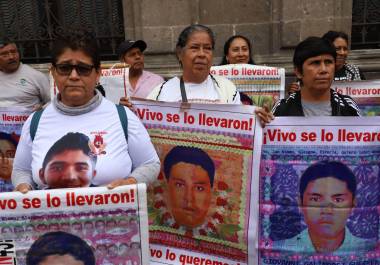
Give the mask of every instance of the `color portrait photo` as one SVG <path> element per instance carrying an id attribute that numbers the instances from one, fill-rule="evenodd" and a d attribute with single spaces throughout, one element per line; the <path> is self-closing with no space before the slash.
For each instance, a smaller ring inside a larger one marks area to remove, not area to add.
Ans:
<path id="1" fill-rule="evenodd" d="M 379 236 L 379 191 L 380 185 L 379 146 L 375 145 L 350 146 L 342 144 L 326 145 L 268 144 L 262 147 L 262 161 L 260 169 L 260 245 L 259 250 L 262 263 L 278 261 L 302 261 L 306 262 L 311 260 L 326 261 L 371 261 L 371 258 L 376 258 Z"/>
<path id="2" fill-rule="evenodd" d="M 11 176 L 14 159 L 21 132 L 22 127 L 25 121 L 28 117 L 31 112 L 22 108 L 10 108 L 0 107 L 0 192 L 5 192 L 13 190 L 13 186 L 11 182 Z"/>
<path id="3" fill-rule="evenodd" d="M 250 213 L 251 184 L 252 179 L 254 140 L 254 130 L 221 129 L 216 126 L 202 127 L 200 120 L 194 120 L 194 125 L 180 124 L 174 126 L 170 124 L 150 122 L 146 120 L 145 124 L 161 161 L 161 171 L 157 179 L 148 190 L 148 200 L 149 222 L 151 250 L 174 251 L 177 257 L 183 255 L 200 256 L 212 260 L 224 260 L 229 264 L 240 262 L 244 263 L 248 262 L 248 247 L 249 243 L 248 232 Z M 214 120 L 234 117 L 241 120 L 252 118 L 252 114 L 244 113 L 244 106 L 238 106 L 235 111 L 225 111 L 224 106 L 217 106 L 193 105 L 183 113 L 179 106 L 154 106 L 150 104 L 143 108 L 152 112 L 161 110 L 163 117 L 170 115 L 200 117 L 207 111 L 207 115 Z M 174 265 L 176 260 L 169 260 L 164 258 L 153 260 Z M 247 110 L 251 111 L 254 109 L 248 106 Z"/>

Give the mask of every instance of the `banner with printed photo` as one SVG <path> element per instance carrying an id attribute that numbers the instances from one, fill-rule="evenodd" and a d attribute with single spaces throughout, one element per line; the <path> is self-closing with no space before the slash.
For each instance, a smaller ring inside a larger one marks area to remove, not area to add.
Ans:
<path id="1" fill-rule="evenodd" d="M 161 160 L 162 170 L 157 180 L 148 190 L 148 199 L 151 264 L 248 264 L 248 249 L 253 246 L 254 238 L 248 236 L 250 227 L 250 204 L 252 172 L 258 161 L 253 161 L 253 153 L 258 145 L 254 142 L 255 128 L 260 133 L 261 127 L 255 122 L 254 107 L 241 105 L 217 105 L 168 103 L 144 101 L 133 101 L 136 113 L 145 125 Z"/>
<path id="2" fill-rule="evenodd" d="M 360 108 L 361 112 L 363 116 L 380 116 L 380 80 L 369 80 L 367 81 L 355 81 L 345 82 L 337 81 L 333 82 L 332 86 L 334 90 L 341 94 L 350 96 L 356 101 Z"/>
<path id="3" fill-rule="evenodd" d="M 80 261 L 84 264 L 103 265 L 109 264 L 118 265 L 149 265 L 148 228 L 146 201 L 146 188 L 144 184 L 117 187 L 111 190 L 104 187 L 94 188 L 63 189 L 31 191 L 26 194 L 16 192 L 0 193 L 0 207 L 1 211 L 0 222 L 0 264 L 10 264 L 25 265 L 28 259 L 30 264 L 39 264 L 43 259 L 47 265 L 49 260 L 57 259 L 63 264 L 72 264 L 70 260 Z"/>
<path id="4" fill-rule="evenodd" d="M 233 82 L 239 91 L 249 96 L 253 101 L 254 105 L 263 107 L 265 104 L 271 109 L 276 101 L 285 97 L 285 68 L 280 68 L 246 64 L 231 64 L 229 65 L 215 66 L 211 67 L 211 74 L 223 76 L 227 78 Z"/>
<path id="5" fill-rule="evenodd" d="M 119 102 L 121 97 L 126 97 L 131 93 L 128 91 L 129 87 L 129 70 L 128 65 L 122 64 L 116 64 L 111 66 L 109 65 L 102 65 L 101 76 L 99 82 L 104 89 L 105 94 L 107 99 L 108 99 L 116 104 L 120 103 Z M 49 74 L 50 83 L 51 99 L 58 93 L 58 88 L 57 88 L 52 75 Z"/>
<path id="6" fill-rule="evenodd" d="M 338 265 L 380 264 L 379 234 L 380 194 L 380 119 L 376 117 L 366 118 L 354 117 L 336 118 L 332 117 L 320 118 L 292 118 L 277 118 L 264 129 L 260 171 L 256 178 L 259 183 L 259 246 L 258 264 L 297 264 L 301 265 L 316 264 Z"/>
<path id="7" fill-rule="evenodd" d="M 11 176 L 14 156 L 21 133 L 22 126 L 30 114 L 30 110 L 22 108 L 10 107 L 6 108 L 1 106 L 0 111 L 0 176 L 0 192 L 13 191 L 13 186 L 11 183 Z"/>

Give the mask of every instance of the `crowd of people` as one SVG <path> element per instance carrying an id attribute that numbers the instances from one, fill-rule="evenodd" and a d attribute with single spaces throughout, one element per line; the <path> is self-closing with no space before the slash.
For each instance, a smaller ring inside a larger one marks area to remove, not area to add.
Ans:
<path id="1" fill-rule="evenodd" d="M 144 70 L 144 54 L 147 44 L 142 40 L 128 40 L 120 44 L 118 51 L 120 61 L 129 65 L 128 96 L 120 98 L 120 104 L 128 108 L 117 108 L 97 91 L 100 75 L 100 54 L 95 40 L 91 34 L 80 32 L 70 32 L 56 40 L 53 46 L 51 72 L 60 93 L 50 101 L 49 82 L 45 75 L 20 62 L 20 56 L 15 43 L 5 39 L 0 45 L 0 107 L 16 106 L 28 108 L 33 111 L 38 110 L 25 124 L 16 154 L 8 152 L 7 147 L 8 138 L 0 139 L 1 147 L 1 163 L 9 170 L 13 165 L 12 180 L 16 190 L 25 192 L 34 188 L 47 188 L 46 177 L 54 173 L 46 171 L 47 162 L 44 156 L 52 145 L 64 131 L 69 134 L 82 132 L 85 125 L 87 133 L 83 141 L 94 141 L 93 149 L 86 152 L 96 154 L 82 175 L 89 172 L 84 181 L 76 181 L 78 186 L 103 185 L 108 184 L 112 187 L 128 183 L 147 182 L 154 180 L 160 169 L 159 161 L 146 131 L 141 123 L 131 111 L 130 96 L 155 100 L 173 102 L 219 103 L 228 104 L 252 104 L 252 100 L 244 94 L 239 92 L 233 83 L 225 78 L 210 74 L 215 44 L 214 34 L 209 27 L 197 24 L 186 27 L 179 35 L 175 52 L 182 70 L 182 74 L 166 81 L 158 75 Z M 359 68 L 346 62 L 348 51 L 348 35 L 342 32 L 329 31 L 321 37 L 310 37 L 298 44 L 295 50 L 293 60 L 297 81 L 289 86 L 290 95 L 276 104 L 272 111 L 275 116 L 359 116 L 360 112 L 356 104 L 350 97 L 341 95 L 330 89 L 333 80 L 360 80 L 364 78 Z M 224 53 L 221 64 L 254 64 L 252 46 L 249 39 L 241 35 L 236 35 L 229 38 L 224 44 Z M 268 109 L 257 107 L 256 112 L 263 126 L 274 118 Z M 121 114 L 127 116 L 127 124 L 120 123 Z M 101 149 L 107 144 L 108 154 L 103 156 Z M 108 120 L 107 124 L 101 124 L 98 117 Z M 63 178 L 63 169 L 61 173 L 54 172 L 58 178 Z M 67 160 L 62 167 L 69 168 L 70 164 Z M 104 134 L 104 128 L 109 126 L 112 128 Z M 65 129 L 56 125 L 66 123 Z M 91 132 L 98 131 L 97 135 L 87 135 Z M 67 153 L 75 147 L 62 150 Z M 61 145 L 66 146 L 64 138 Z M 111 172 L 104 168 L 112 168 Z"/>
<path id="2" fill-rule="evenodd" d="M 24 124 L 16 151 L 8 152 L 8 139 L 0 139 L 1 163 L 8 164 L 7 171 L 13 168 L 11 176 L 15 191 L 26 193 L 30 190 L 75 187 L 106 186 L 111 189 L 121 185 L 140 183 L 152 183 L 157 177 L 160 171 L 160 162 L 146 129 L 131 109 L 130 96 L 168 102 L 182 102 L 214 104 L 241 104 L 247 95 L 240 94 L 235 85 L 228 79 L 210 74 L 210 69 L 212 65 L 215 45 L 214 33 L 207 26 L 196 24 L 187 27 L 179 34 L 175 51 L 181 70 L 181 74 L 166 81 L 158 75 L 144 70 L 144 54 L 147 44 L 142 40 L 128 40 L 120 44 L 118 51 L 120 61 L 129 66 L 128 96 L 120 99 L 120 105 L 113 104 L 97 90 L 101 73 L 100 53 L 95 38 L 87 32 L 71 31 L 61 36 L 54 42 L 52 50 L 51 72 L 59 92 L 54 98 L 50 98 L 49 82 L 46 76 L 27 65 L 20 63 L 20 56 L 15 43 L 6 39 L 0 45 L 0 107 L 22 107 L 34 111 Z M 343 32 L 330 31 L 321 37 L 310 37 L 299 43 L 295 49 L 293 58 L 294 72 L 298 81 L 289 85 L 290 95 L 286 98 L 279 101 L 271 111 L 266 108 L 257 107 L 255 111 L 263 127 L 277 116 L 360 116 L 360 110 L 352 98 L 337 93 L 330 88 L 333 80 L 360 80 L 365 78 L 358 67 L 347 63 L 348 47 L 348 36 Z M 229 38 L 224 45 L 224 53 L 221 64 L 254 64 L 252 46 L 249 39 L 241 35 L 236 35 Z"/>

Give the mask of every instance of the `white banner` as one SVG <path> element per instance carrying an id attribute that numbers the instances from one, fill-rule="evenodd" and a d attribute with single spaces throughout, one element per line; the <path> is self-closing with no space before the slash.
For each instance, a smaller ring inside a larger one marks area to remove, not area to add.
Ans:
<path id="1" fill-rule="evenodd" d="M 256 264 L 340 265 L 379 264 L 380 260 L 379 242 L 380 228 L 379 224 L 380 204 L 380 136 L 380 118 L 376 117 L 316 117 L 312 118 L 296 117 L 280 118 L 276 119 L 263 130 L 264 142 L 259 155 L 254 158 L 260 160 L 260 171 L 255 172 L 253 185 L 259 195 L 256 201 L 252 201 L 259 210 L 258 218 L 259 238 Z"/>
<path id="2" fill-rule="evenodd" d="M 150 255 L 152 264 L 178 264 L 185 265 L 196 264 L 233 265 L 254 264 L 249 254 L 257 241 L 257 225 L 255 216 L 257 212 L 250 203 L 251 197 L 257 196 L 251 192 L 252 172 L 258 170 L 259 160 L 253 160 L 253 153 L 259 153 L 261 130 L 254 113 L 254 107 L 242 105 L 195 104 L 168 103 L 144 101 L 133 101 L 136 112 L 146 127 L 161 161 L 162 169 L 157 179 L 148 189 L 148 201 L 150 229 Z"/>
<path id="3" fill-rule="evenodd" d="M 30 191 L 26 195 L 18 192 L 0 193 L 0 199 L 1 220 L 0 225 L 1 233 L 0 240 L 11 242 L 16 253 L 4 253 L 0 256 L 5 257 L 12 255 L 16 257 L 18 265 L 26 265 L 26 259 L 32 259 L 49 260 L 50 257 L 64 253 L 86 264 L 104 265 L 109 264 L 119 265 L 130 264 L 149 264 L 148 227 L 146 201 L 146 188 L 144 184 L 117 187 L 111 190 L 104 187 L 94 188 L 65 189 Z M 88 263 L 94 256 L 96 263 Z M 65 241 L 70 240 L 70 244 L 66 246 Z"/>
<path id="4" fill-rule="evenodd" d="M 333 82 L 332 87 L 335 91 L 341 94 L 350 96 L 356 101 L 360 108 L 363 115 L 366 116 L 380 116 L 380 80 L 369 80 L 367 81 L 357 81 L 343 82 L 337 81 Z"/>
<path id="5" fill-rule="evenodd" d="M 215 66 L 211 67 L 210 73 L 216 75 L 224 76 L 232 81 L 240 92 L 242 92 L 249 96 L 253 101 L 254 105 L 261 106 L 267 105 L 271 109 L 277 100 L 284 98 L 285 94 L 285 69 L 283 68 L 244 64 L 231 64 L 229 65 Z"/>

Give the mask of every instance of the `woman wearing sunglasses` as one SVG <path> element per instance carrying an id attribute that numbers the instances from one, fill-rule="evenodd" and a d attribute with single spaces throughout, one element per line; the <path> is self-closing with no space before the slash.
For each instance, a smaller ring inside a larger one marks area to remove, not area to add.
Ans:
<path id="1" fill-rule="evenodd" d="M 95 88 L 101 75 L 100 64 L 100 56 L 95 39 L 89 33 L 73 31 L 66 34 L 55 42 L 52 51 L 52 73 L 59 92 L 52 102 L 42 113 L 38 122 L 33 118 L 36 114 L 31 115 L 24 125 L 21 138 L 16 153 L 12 175 L 12 181 L 16 191 L 26 192 L 34 188 L 42 189 L 49 187 L 45 180 L 48 174 L 52 174 L 56 177 L 67 179 L 67 187 L 73 187 L 80 186 L 81 180 L 89 171 L 93 172 L 91 183 L 95 186 L 108 185 L 109 189 L 117 186 L 142 182 L 149 182 L 155 179 L 159 172 L 160 166 L 159 160 L 148 134 L 141 122 L 128 108 L 117 109 L 116 105 L 104 98 Z M 90 139 L 84 149 L 79 149 L 72 143 L 55 148 L 60 150 L 54 152 L 49 150 L 58 139 L 71 132 L 84 134 Z"/>

